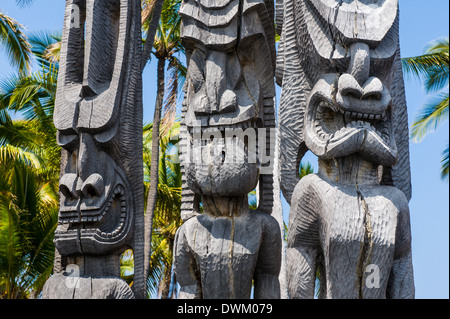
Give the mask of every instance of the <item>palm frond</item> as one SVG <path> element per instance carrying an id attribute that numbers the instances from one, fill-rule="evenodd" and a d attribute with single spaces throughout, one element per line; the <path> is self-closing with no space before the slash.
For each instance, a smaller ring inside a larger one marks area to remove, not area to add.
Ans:
<path id="1" fill-rule="evenodd" d="M 28 266 L 27 272 L 21 277 L 28 280 L 28 285 L 38 292 L 42 290 L 46 280 L 51 273 L 53 268 L 55 247 L 53 243 L 54 233 L 56 229 L 58 217 L 58 205 L 56 204 L 46 206 L 42 201 L 39 192 L 36 195 L 38 203 L 35 213 L 27 224 L 28 234 L 30 246 L 33 247 L 29 254 L 27 254 Z"/>
<path id="2" fill-rule="evenodd" d="M 57 71 L 53 68 L 45 72 L 37 72 L 31 76 L 19 78 L 13 91 L 9 95 L 9 108 L 14 111 L 22 113 L 26 119 L 31 120 L 37 118 L 50 120 L 53 115 L 54 104 L 56 92 Z"/>
<path id="3" fill-rule="evenodd" d="M 449 95 L 448 93 L 442 93 L 430 103 L 422 107 L 419 113 L 412 126 L 411 133 L 411 138 L 415 141 L 421 141 L 425 136 L 428 133 L 435 130 L 442 121 L 448 119 Z"/>
<path id="4" fill-rule="evenodd" d="M 34 1 L 32 0 L 15 0 L 17 5 L 18 5 L 22 7 L 29 5 Z"/>
<path id="5" fill-rule="evenodd" d="M 61 37 L 62 37 L 60 33 L 50 33 L 43 31 L 39 32 L 35 32 L 29 36 L 29 41 L 32 47 L 32 51 L 37 60 L 38 63 L 42 69 L 47 69 L 53 67 L 51 66 L 58 68 L 59 64 L 60 51 L 61 47 Z"/>
<path id="6" fill-rule="evenodd" d="M 449 38 L 437 40 L 428 45 L 423 55 L 412 57 L 403 58 L 402 61 L 403 70 L 408 74 L 412 74 L 419 78 L 424 77 L 425 89 L 429 92 L 436 92 L 448 85 L 449 77 Z"/>
<path id="7" fill-rule="evenodd" d="M 16 20 L 0 12 L 0 42 L 5 46 L 10 61 L 12 65 L 18 68 L 19 72 L 30 72 L 31 56 L 31 47 L 25 34 L 22 32 L 23 26 L 19 24 Z"/>
<path id="8" fill-rule="evenodd" d="M 299 172 L 300 178 L 302 178 L 309 174 L 313 174 L 314 173 L 314 169 L 312 165 L 308 162 L 305 165 L 302 161 L 300 164 Z"/>
<path id="9" fill-rule="evenodd" d="M 3 165 L 7 165 L 8 163 L 19 162 L 32 167 L 38 169 L 42 167 L 42 159 L 35 154 L 31 152 L 24 151 L 22 148 L 18 147 L 9 144 L 5 144 L 7 145 L 0 146 L 0 163 Z"/>
<path id="10" fill-rule="evenodd" d="M 0 287 L 5 287 L 0 290 L 0 297 L 10 299 L 16 298 L 15 293 L 16 280 L 20 272 L 20 261 L 23 251 L 22 238 L 19 225 L 19 217 L 20 211 L 16 205 L 14 205 L 13 194 L 3 191 L 0 194 Z"/>
<path id="11" fill-rule="evenodd" d="M 144 29 L 148 28 L 148 25 L 151 20 L 156 1 L 154 0 L 142 0 L 141 3 L 142 8 L 141 15 L 141 22 L 143 26 Z"/>
<path id="12" fill-rule="evenodd" d="M 18 163 L 6 174 L 1 176 L 1 185 L 8 185 L 9 190 L 0 192 L 0 201 L 9 199 L 8 215 L 0 208 L 0 237 L 7 234 L 10 239 L 0 238 L 0 242 L 4 246 L 1 251 L 7 251 L 3 256 L 0 252 L 0 268 L 5 267 L 5 262 L 8 266 L 8 270 L 2 273 L 7 279 L 10 289 L 7 295 L 13 298 L 26 298 L 31 291 L 40 292 L 46 280 L 51 273 L 53 267 L 54 251 L 53 236 L 57 225 L 58 207 L 57 203 L 49 205 L 44 204 L 40 197 L 41 192 L 37 186 L 37 177 L 33 174 L 33 170 L 26 166 Z M 17 235 L 15 229 L 20 230 Z M 0 204 L 4 209 L 5 205 Z"/>
<path id="13" fill-rule="evenodd" d="M 443 153 L 442 155 L 441 166 L 441 178 L 443 179 L 447 179 L 449 175 L 449 145 L 447 144 L 446 148 Z"/>

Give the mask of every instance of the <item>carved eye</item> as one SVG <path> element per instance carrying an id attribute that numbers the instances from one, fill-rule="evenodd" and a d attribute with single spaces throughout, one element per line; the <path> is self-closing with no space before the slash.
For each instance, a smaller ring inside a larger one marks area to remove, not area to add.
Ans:
<path id="1" fill-rule="evenodd" d="M 59 131 L 57 131 L 57 144 L 63 148 L 71 152 L 75 150 L 77 148 L 79 141 L 79 137 L 78 135 L 75 131 L 71 134 L 64 134 Z"/>

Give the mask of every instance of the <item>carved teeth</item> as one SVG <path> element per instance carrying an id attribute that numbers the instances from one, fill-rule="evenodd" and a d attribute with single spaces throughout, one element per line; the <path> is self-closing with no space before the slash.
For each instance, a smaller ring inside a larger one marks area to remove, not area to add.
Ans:
<path id="1" fill-rule="evenodd" d="M 222 134 L 223 137 L 226 130 L 242 129 L 244 130 L 248 128 L 256 128 L 254 129 L 260 128 L 256 121 L 248 121 L 246 122 L 242 122 L 234 124 L 228 125 L 213 126 L 209 126 L 201 127 L 201 133 L 207 132 L 209 130 L 219 130 Z M 194 134 L 194 128 L 189 126 L 188 131 L 190 135 Z M 198 133 L 198 128 L 196 128 L 196 133 Z"/>
<path id="2" fill-rule="evenodd" d="M 353 111 L 346 111 L 341 108 L 340 107 L 339 112 L 345 116 L 350 117 L 355 119 L 374 120 L 380 120 L 386 116 L 386 112 L 383 112 L 381 115 L 377 114 L 379 115 L 368 113 L 361 113 Z"/>

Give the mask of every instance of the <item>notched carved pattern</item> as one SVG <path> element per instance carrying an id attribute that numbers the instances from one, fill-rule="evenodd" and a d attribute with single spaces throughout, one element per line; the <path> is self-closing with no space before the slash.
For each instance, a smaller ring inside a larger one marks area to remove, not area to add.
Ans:
<path id="1" fill-rule="evenodd" d="M 317 268 L 321 273 L 321 296 L 327 298 L 409 298 L 414 296 L 413 270 L 410 255 L 410 234 L 408 202 L 410 195 L 409 153 L 407 138 L 403 130 L 407 130 L 406 107 L 399 56 L 398 33 L 398 0 L 377 1 L 285 0 L 278 21 L 282 21 L 279 57 L 277 63 L 277 80 L 282 86 L 279 123 L 281 148 L 287 155 L 281 155 L 281 188 L 291 204 L 288 247 L 288 265 L 289 291 L 292 298 L 314 297 L 314 281 Z M 298 164 L 307 149 L 319 157 L 319 173 L 298 180 Z M 377 269 L 376 284 L 367 284 L 368 269 Z M 397 264 L 408 271 L 397 272 Z M 296 155 L 298 159 L 294 165 L 292 158 Z M 401 294 L 397 285 L 403 286 Z"/>
<path id="2" fill-rule="evenodd" d="M 274 218 L 270 216 L 273 198 L 271 186 L 272 174 L 260 174 L 265 163 L 258 163 L 256 154 L 272 155 L 270 128 L 274 128 L 274 79 L 275 51 L 273 17 L 273 2 L 259 0 L 185 0 L 179 10 L 182 18 L 181 36 L 187 52 L 188 68 L 183 105 L 180 148 L 183 177 L 183 193 L 182 212 L 185 222 L 177 232 L 175 252 L 175 272 L 181 287 L 179 298 L 249 298 L 253 279 L 255 280 L 255 298 L 279 298 L 278 274 L 280 267 L 281 247 L 279 227 Z M 260 205 L 256 212 L 249 212 L 247 194 L 260 182 Z M 201 198 L 203 214 L 199 214 L 199 202 Z M 227 287 L 218 287 L 222 282 L 227 282 Z M 264 134 L 258 134 L 260 128 Z"/>

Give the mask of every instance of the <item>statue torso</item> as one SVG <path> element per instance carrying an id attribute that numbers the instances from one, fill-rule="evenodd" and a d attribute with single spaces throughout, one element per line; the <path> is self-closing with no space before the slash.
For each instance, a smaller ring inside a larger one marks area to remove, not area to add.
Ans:
<path id="1" fill-rule="evenodd" d="M 258 254 L 267 228 L 273 226 L 268 220 L 274 218 L 266 214 L 253 211 L 238 217 L 218 217 L 214 218 L 204 214 L 191 219 L 183 225 L 187 244 L 195 262 L 197 275 L 201 280 L 203 299 L 226 299 L 231 298 L 246 299 L 250 298 L 253 275 L 258 259 Z"/>
<path id="2" fill-rule="evenodd" d="M 326 281 L 326 298 L 385 298 L 386 289 L 396 248 L 398 220 L 408 204 L 402 192 L 393 187 L 377 185 L 346 185 L 328 181 L 316 175 L 312 175 L 301 181 L 296 189 L 300 193 L 314 185 L 311 200 L 317 201 L 317 211 L 313 213 L 313 218 L 306 219 L 300 229 L 316 229 L 318 234 L 305 234 L 298 237 L 308 236 L 316 239 L 323 255 Z M 301 206 L 296 206 L 291 210 L 291 214 L 296 214 Z"/>

